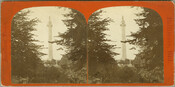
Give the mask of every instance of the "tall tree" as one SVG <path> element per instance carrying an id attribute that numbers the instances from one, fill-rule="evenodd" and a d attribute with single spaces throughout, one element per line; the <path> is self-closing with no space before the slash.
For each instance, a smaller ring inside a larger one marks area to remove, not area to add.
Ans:
<path id="1" fill-rule="evenodd" d="M 140 19 L 136 19 L 136 23 L 139 25 L 140 29 L 138 32 L 130 34 L 135 39 L 128 41 L 132 44 L 139 46 L 141 50 L 140 51 L 136 56 L 135 63 L 138 66 L 136 66 L 139 70 L 139 74 L 145 79 L 149 82 L 163 82 L 163 27 L 162 20 L 158 13 L 155 11 L 147 8 L 143 8 L 143 12 L 142 12 L 136 15 L 140 17 Z"/>
<path id="2" fill-rule="evenodd" d="M 15 76 L 25 78 L 31 78 L 35 76 L 35 74 L 37 66 L 43 66 L 42 63 L 41 59 L 40 61 L 40 56 L 43 54 L 38 51 L 39 50 L 41 46 L 36 45 L 36 44 L 33 42 L 38 41 L 33 38 L 34 34 L 31 32 L 35 30 L 34 26 L 37 24 L 38 20 L 36 19 L 29 19 L 28 17 L 28 13 L 30 13 L 30 11 L 20 11 L 13 17 L 11 31 L 11 62 L 12 76 Z"/>
<path id="3" fill-rule="evenodd" d="M 87 38 L 86 33 L 86 21 L 83 15 L 77 11 L 72 9 L 70 13 L 63 15 L 68 19 L 63 20 L 63 21 L 67 27 L 67 31 L 63 33 L 59 33 L 59 37 L 61 37 L 61 40 L 57 41 L 57 43 L 62 45 L 66 47 L 67 49 L 67 54 L 65 54 L 70 56 L 68 56 L 70 60 L 75 61 L 79 61 L 77 62 L 82 61 L 79 63 L 83 63 L 83 66 L 86 62 L 86 42 Z M 81 64 L 78 66 L 82 68 Z"/>
<path id="4" fill-rule="evenodd" d="M 84 16 L 79 12 L 75 10 L 71 9 L 70 13 L 64 15 L 66 19 L 64 20 L 63 21 L 67 28 L 67 31 L 63 33 L 59 33 L 58 37 L 62 39 L 55 41 L 58 44 L 66 47 L 67 49 L 65 56 L 66 57 L 73 62 L 71 66 L 71 69 L 74 73 L 74 78 L 73 83 L 82 83 L 79 81 L 81 79 L 79 78 L 82 73 L 84 73 L 83 79 L 86 84 L 86 71 L 84 72 L 78 72 L 81 70 L 84 71 L 84 68 L 85 70 L 87 65 L 86 60 L 87 60 L 86 47 L 87 36 L 86 32 L 87 33 L 86 27 L 87 29 L 87 24 Z M 79 80 L 77 80 L 78 78 Z M 79 76 L 78 74 L 79 73 Z"/>
<path id="5" fill-rule="evenodd" d="M 115 46 L 116 45 L 111 45 L 106 42 L 112 41 L 106 38 L 106 34 L 103 32 L 109 30 L 107 27 L 112 20 L 108 18 L 101 18 L 100 16 L 102 12 L 101 10 L 92 14 L 89 19 L 88 24 L 88 71 L 89 79 L 93 82 L 92 80 L 96 79 L 94 78 L 101 80 L 99 81 L 104 83 L 108 81 L 112 78 L 112 72 L 115 71 L 116 66 L 116 61 L 114 60 L 114 56 L 118 54 L 112 51 L 112 50 Z"/>

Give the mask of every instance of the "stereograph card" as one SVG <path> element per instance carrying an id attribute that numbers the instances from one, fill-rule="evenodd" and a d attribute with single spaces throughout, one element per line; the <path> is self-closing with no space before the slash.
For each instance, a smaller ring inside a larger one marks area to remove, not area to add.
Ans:
<path id="1" fill-rule="evenodd" d="M 174 56 L 173 58 L 174 50 L 174 4 L 170 1 L 94 1 L 63 1 L 3 1 L 1 4 L 1 57 L 1 78 L 3 86 L 169 86 L 174 84 Z"/>

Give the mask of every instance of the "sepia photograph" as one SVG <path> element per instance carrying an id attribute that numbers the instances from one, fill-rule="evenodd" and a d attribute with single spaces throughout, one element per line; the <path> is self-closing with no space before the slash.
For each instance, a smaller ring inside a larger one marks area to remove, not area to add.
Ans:
<path id="1" fill-rule="evenodd" d="M 88 1 L 71 1 L 67 0 L 55 1 L 5 1 L 3 0 L 1 4 L 1 73 L 1 85 L 6 86 L 173 86 L 174 84 L 174 5 L 172 1 L 161 2 L 143 1 Z"/>
<path id="2" fill-rule="evenodd" d="M 88 83 L 92 84 L 109 83 L 164 83 L 163 54 L 163 27 L 162 20 L 158 13 L 154 10 L 142 7 L 130 6 L 119 6 L 117 7 L 111 7 L 103 8 L 93 13 L 90 17 L 88 21 L 88 79 Z"/>
<path id="3" fill-rule="evenodd" d="M 30 8 L 27 8 L 20 11 L 13 17 L 11 31 L 11 70 L 11 75 L 12 83 L 24 84 L 31 83 L 86 83 L 87 78 L 87 74 L 86 41 L 86 21 L 83 15 L 79 12 L 75 10 L 69 8 L 61 7 L 34 7 Z"/>
<path id="4" fill-rule="evenodd" d="M 158 13 L 152 9 L 141 7 L 131 6 L 127 6 L 109 7 L 100 9 L 91 14 L 87 22 L 83 14 L 76 10 L 64 7 L 51 7 L 38 7 L 26 8 L 20 11 L 14 15 L 11 26 L 11 77 L 12 83 L 18 84 L 39 83 L 77 83 L 81 84 L 85 83 L 92 84 L 120 83 L 164 83 L 164 72 L 163 49 L 163 25 L 162 20 Z"/>

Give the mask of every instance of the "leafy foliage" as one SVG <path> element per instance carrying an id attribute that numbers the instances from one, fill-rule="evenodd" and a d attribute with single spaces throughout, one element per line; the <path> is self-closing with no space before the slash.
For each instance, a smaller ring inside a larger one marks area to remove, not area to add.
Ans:
<path id="1" fill-rule="evenodd" d="M 136 23 L 140 26 L 140 30 L 138 32 L 134 33 L 132 33 L 131 37 L 135 38 L 134 39 L 129 41 L 129 43 L 139 46 L 141 50 L 139 51 L 141 52 L 136 55 L 135 63 L 137 66 L 141 66 L 142 67 L 137 67 L 139 70 L 139 72 L 143 78 L 148 79 L 149 79 L 149 82 L 163 82 L 163 26 L 161 18 L 158 14 L 158 13 L 153 10 L 145 8 L 142 8 L 145 10 L 141 13 L 136 15 L 141 17 L 141 19 L 136 19 Z M 159 72 L 159 74 L 155 75 L 157 73 L 155 72 Z M 141 62 L 136 62 L 139 61 Z M 159 71 L 155 71 L 156 70 L 157 70 Z"/>
<path id="2" fill-rule="evenodd" d="M 35 29 L 34 27 L 38 22 L 38 20 L 36 19 L 29 19 L 28 17 L 28 13 L 30 13 L 30 11 L 19 11 L 14 17 L 12 22 L 11 38 L 11 52 L 12 70 L 12 82 L 17 83 L 68 83 L 69 81 L 69 80 L 65 74 L 63 72 L 59 71 L 60 69 L 54 66 L 53 65 L 54 60 L 50 61 L 48 61 L 49 63 L 52 62 L 52 65 L 50 66 L 44 66 L 43 60 L 42 62 L 41 59 L 40 59 L 42 55 L 46 55 L 42 53 L 38 50 L 43 46 L 36 45 L 34 42 L 38 41 L 33 38 L 34 34 L 31 32 L 36 30 Z"/>
<path id="3" fill-rule="evenodd" d="M 42 61 L 40 60 L 40 56 L 44 55 L 44 54 L 38 51 L 41 47 L 33 43 L 34 42 L 38 41 L 34 39 L 33 38 L 33 34 L 31 32 L 35 30 L 34 26 L 37 24 L 38 20 L 36 19 L 31 19 L 27 18 L 27 14 L 31 11 L 19 11 L 14 17 L 12 21 L 11 36 L 11 52 L 12 70 L 12 76 L 15 75 L 15 76 L 24 77 L 33 77 L 35 74 L 36 69 L 37 71 L 37 66 L 42 66 Z"/>
<path id="4" fill-rule="evenodd" d="M 65 71 L 69 71 L 66 73 L 70 75 L 70 77 L 68 78 L 72 79 L 71 83 L 79 83 L 81 82 L 86 83 L 86 71 L 83 70 L 86 69 L 86 62 L 87 58 L 86 49 L 87 32 L 86 27 L 87 29 L 87 24 L 85 19 L 84 16 L 77 11 L 75 10 L 70 10 L 72 11 L 68 14 L 63 15 L 68 19 L 63 20 L 63 21 L 67 28 L 67 31 L 63 33 L 59 33 L 58 37 L 62 38 L 60 39 L 62 40 L 53 41 L 59 45 L 65 46 L 67 49 L 66 53 L 67 52 L 64 56 L 65 56 L 70 60 L 72 61 L 71 65 L 72 66 Z M 83 77 L 83 79 L 81 75 L 83 73 L 85 73 Z M 81 71 L 83 72 L 80 72 Z"/>
<path id="5" fill-rule="evenodd" d="M 103 11 L 100 11 L 93 13 L 89 19 L 88 24 L 88 71 L 89 79 L 92 80 L 95 78 L 97 78 L 101 80 L 101 82 L 105 82 L 111 78 L 112 76 L 110 75 L 111 71 L 112 71 L 117 67 L 116 62 L 113 57 L 115 57 L 113 56 L 118 54 L 112 51 L 111 50 L 116 46 L 114 45 L 110 45 L 106 42 L 111 41 L 111 40 L 106 39 L 106 34 L 103 32 L 109 30 L 107 27 L 107 26 L 112 20 L 108 18 L 103 19 L 99 17 L 101 12 Z M 93 84 L 93 81 L 92 82 Z"/>
<path id="6" fill-rule="evenodd" d="M 59 68 L 52 66 L 48 66 L 50 67 L 41 67 L 41 68 L 37 70 L 37 72 L 36 76 L 32 79 L 31 80 L 30 82 L 33 83 L 69 83 L 69 79 L 68 79 L 67 75 L 62 72 L 61 71 Z"/>

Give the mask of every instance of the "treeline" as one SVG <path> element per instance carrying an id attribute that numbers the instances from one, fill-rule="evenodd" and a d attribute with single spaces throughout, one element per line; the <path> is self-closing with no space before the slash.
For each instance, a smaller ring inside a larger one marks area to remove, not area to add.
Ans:
<path id="1" fill-rule="evenodd" d="M 138 74 L 141 76 L 142 80 L 141 82 L 156 83 L 163 83 L 164 81 L 164 72 L 163 50 L 163 25 L 162 20 L 159 14 L 155 11 L 151 9 L 145 8 L 141 8 L 144 10 L 141 14 L 135 14 L 140 17 L 144 17 L 141 19 L 137 19 L 135 20 L 138 25 L 139 25 L 140 29 L 140 30 L 135 33 L 132 33 L 131 35 L 134 39 L 128 41 L 129 43 L 137 46 L 141 49 L 139 53 L 136 56 L 135 61 L 134 59 L 134 64 L 138 71 Z"/>

